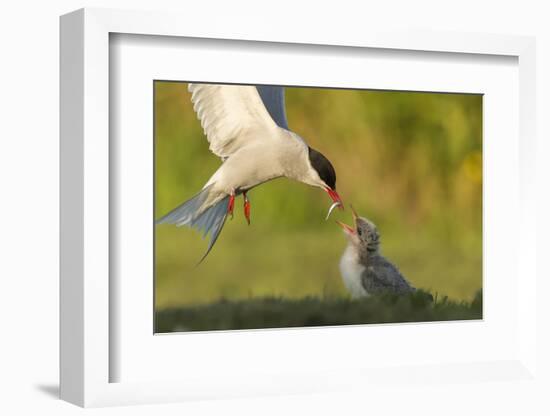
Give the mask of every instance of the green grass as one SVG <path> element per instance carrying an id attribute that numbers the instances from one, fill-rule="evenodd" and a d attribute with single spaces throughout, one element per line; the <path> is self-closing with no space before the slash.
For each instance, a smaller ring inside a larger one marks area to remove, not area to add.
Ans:
<path id="1" fill-rule="evenodd" d="M 213 303 L 191 307 L 169 308 L 158 311 L 156 315 L 156 332 L 164 333 L 169 332 L 271 328 L 387 323 L 440 321 L 482 319 L 482 294 L 480 289 L 471 301 L 452 302 L 447 298 L 433 298 L 430 293 L 421 291 L 405 296 L 400 296 L 389 294 L 374 296 L 364 299 L 354 300 L 343 298 L 331 298 L 309 297 L 301 299 L 291 299 L 268 297 L 232 301 L 223 299 Z"/>
<path id="2" fill-rule="evenodd" d="M 194 267 L 206 248 L 206 243 L 196 231 L 168 226 L 157 227 L 157 250 L 162 250 L 162 262 L 157 261 L 156 288 L 156 309 L 162 309 L 212 303 L 222 298 L 229 300 L 240 300 L 252 297 L 268 297 L 292 299 L 311 297 L 347 297 L 347 291 L 343 284 L 339 269 L 339 261 L 347 242 L 341 230 L 333 221 L 323 221 L 322 216 L 316 230 L 303 229 L 291 230 L 270 227 L 269 220 L 258 214 L 250 228 L 240 214 L 228 222 L 213 251 L 199 267 Z M 381 228 L 383 243 L 383 254 L 393 261 L 414 286 L 447 296 L 454 301 L 468 299 L 481 285 L 481 248 L 476 240 L 472 242 L 439 237 L 424 229 L 403 230 L 389 225 Z M 336 213 L 333 217 L 349 222 L 349 210 L 344 213 Z"/>

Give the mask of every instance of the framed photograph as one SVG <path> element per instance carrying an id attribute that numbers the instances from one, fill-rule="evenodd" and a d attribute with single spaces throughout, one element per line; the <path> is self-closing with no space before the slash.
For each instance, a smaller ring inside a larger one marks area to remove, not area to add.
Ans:
<path id="1" fill-rule="evenodd" d="M 329 38 L 322 32 L 280 31 L 276 26 L 250 27 L 246 36 L 234 34 L 229 25 L 204 28 L 197 21 L 181 26 L 181 16 L 159 13 L 85 9 L 61 17 L 61 397 L 82 407 L 343 390 L 399 380 L 402 385 L 430 380 L 525 380 L 536 370 L 534 238 L 533 188 L 528 179 L 534 167 L 534 40 L 526 37 L 439 33 L 343 33 Z"/>
<path id="2" fill-rule="evenodd" d="M 155 178 L 155 333 L 475 319 L 482 319 L 482 94 L 472 94 L 227 84 L 192 83 L 156 80 L 154 84 Z M 252 107 L 262 115 L 250 120 L 244 110 Z M 295 124 L 310 138 L 309 144 L 291 128 Z M 306 189 L 279 178 L 291 179 L 313 189 Z M 208 241 L 201 242 L 201 234 L 181 227 L 198 229 Z M 324 214 L 329 205 L 340 210 Z M 241 130 L 235 137 L 232 122 Z M 257 99 L 246 105 L 248 97 Z M 346 200 L 353 201 L 345 210 Z M 223 163 L 213 152 L 222 155 Z"/>

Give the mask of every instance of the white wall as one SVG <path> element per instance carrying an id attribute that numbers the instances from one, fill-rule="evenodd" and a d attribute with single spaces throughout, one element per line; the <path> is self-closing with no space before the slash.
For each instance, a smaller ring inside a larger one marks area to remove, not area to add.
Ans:
<path id="1" fill-rule="evenodd" d="M 53 398 L 57 388 L 58 362 L 58 83 L 58 16 L 84 6 L 187 11 L 185 1 L 120 0 L 83 2 L 62 0 L 40 1 L 22 0 L 3 3 L 0 13 L 0 43 L 0 127 L 2 148 L 0 152 L 0 240 L 2 245 L 0 253 L 0 309 L 2 336 L 0 343 L 0 414 L 71 414 L 81 410 Z M 538 105 L 540 214 L 550 212 L 548 193 L 550 132 L 546 118 L 550 113 L 550 15 L 544 1 L 462 0 L 453 2 L 436 0 L 305 2 L 277 0 L 271 2 L 230 0 L 226 2 L 203 0 L 190 3 L 189 19 L 205 17 L 213 13 L 227 14 L 238 13 L 257 14 L 280 20 L 283 28 L 287 25 L 302 25 L 306 31 L 309 22 L 326 21 L 327 31 L 338 30 L 339 25 L 414 27 L 448 30 L 536 35 L 538 44 Z M 548 411 L 548 402 L 543 403 L 541 391 L 533 391 L 528 385 L 518 389 L 501 382 L 482 390 L 466 385 L 419 387 L 408 397 L 396 400 L 391 393 L 370 397 L 366 391 L 364 397 L 339 394 L 320 396 L 248 400 L 98 410 L 102 414 L 147 414 L 152 411 L 162 414 L 205 414 L 230 413 L 295 414 L 302 413 L 333 414 L 345 412 L 381 414 L 382 410 L 371 410 L 379 407 L 389 412 L 464 414 L 542 414 Z M 540 258 L 547 257 L 549 221 L 541 215 L 539 228 Z M 548 328 L 549 306 L 541 304 L 540 309 Z M 549 277 L 550 268 L 541 261 L 539 274 Z M 548 336 L 541 333 L 546 351 L 550 351 Z M 550 285 L 543 281 L 539 293 L 547 293 Z M 540 357 L 543 361 L 548 376 L 548 358 Z M 461 399 L 474 396 L 476 402 Z"/>

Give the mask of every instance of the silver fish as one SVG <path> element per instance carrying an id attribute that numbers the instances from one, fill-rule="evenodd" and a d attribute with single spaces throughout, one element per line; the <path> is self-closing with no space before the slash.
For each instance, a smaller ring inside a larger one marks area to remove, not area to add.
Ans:
<path id="1" fill-rule="evenodd" d="M 334 202 L 329 209 L 326 217 L 325 220 L 328 220 L 332 212 L 336 207 L 341 206 L 341 203 L 337 201 L 338 202 Z"/>

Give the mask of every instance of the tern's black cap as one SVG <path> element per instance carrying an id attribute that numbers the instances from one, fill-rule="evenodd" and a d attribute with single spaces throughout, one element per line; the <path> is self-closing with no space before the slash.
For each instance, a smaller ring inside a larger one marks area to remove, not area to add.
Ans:
<path id="1" fill-rule="evenodd" d="M 330 161 L 322 154 L 309 146 L 309 156 L 310 162 L 313 168 L 318 172 L 319 176 L 325 183 L 328 186 L 333 190 L 336 190 L 336 174 L 334 169 Z"/>

